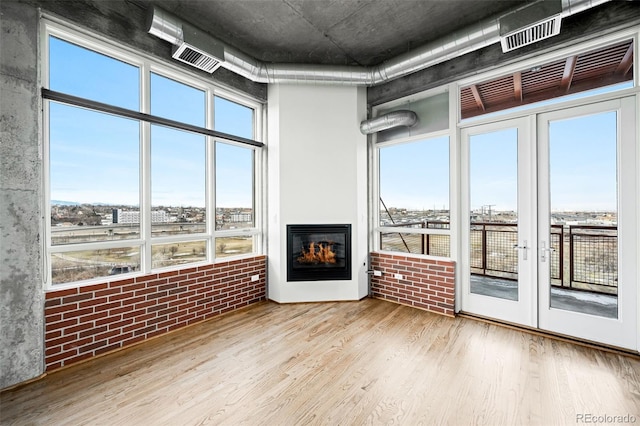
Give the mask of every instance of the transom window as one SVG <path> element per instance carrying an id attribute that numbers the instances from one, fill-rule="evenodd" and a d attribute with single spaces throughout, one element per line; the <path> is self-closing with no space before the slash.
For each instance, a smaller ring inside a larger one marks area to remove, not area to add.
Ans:
<path id="1" fill-rule="evenodd" d="M 43 69 L 46 131 L 45 153 L 47 187 L 46 202 L 50 215 L 47 231 L 48 286 L 95 282 L 113 275 L 142 273 L 256 253 L 261 250 L 261 229 L 255 201 L 261 197 L 256 182 L 263 144 L 255 140 L 258 104 L 191 77 L 186 77 L 160 65 L 98 41 L 83 37 L 54 25 L 48 25 L 46 39 L 48 61 Z"/>

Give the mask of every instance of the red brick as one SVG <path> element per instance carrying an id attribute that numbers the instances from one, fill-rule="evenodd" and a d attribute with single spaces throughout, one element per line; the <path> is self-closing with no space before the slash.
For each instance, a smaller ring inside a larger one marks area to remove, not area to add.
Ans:
<path id="1" fill-rule="evenodd" d="M 48 341 L 58 337 L 62 336 L 62 331 L 60 330 L 54 330 L 56 331 L 52 331 L 45 334 L 45 341 Z"/>
<path id="2" fill-rule="evenodd" d="M 83 301 L 79 303 L 79 307 L 82 308 L 98 305 L 105 303 L 108 301 L 107 297 L 97 297 L 99 298 L 94 298 L 89 300 Z"/>
<path id="3" fill-rule="evenodd" d="M 84 300 L 90 299 L 94 297 L 94 293 L 90 292 L 88 293 L 83 293 L 75 295 L 67 296 L 62 299 L 62 303 L 65 304 L 77 302 Z"/>
<path id="4" fill-rule="evenodd" d="M 108 288 L 108 284 L 106 283 L 102 283 L 100 284 L 96 284 L 82 287 L 81 290 L 82 293 L 91 292 Z"/>
<path id="5" fill-rule="evenodd" d="M 103 332 L 108 330 L 106 329 L 108 329 L 106 325 L 99 327 L 94 327 L 90 329 L 83 331 L 79 333 L 79 337 L 82 338 L 95 335 Z"/>
<path id="6" fill-rule="evenodd" d="M 147 275 L 138 277 L 135 278 L 135 282 L 145 282 L 154 280 L 158 278 L 158 274 L 151 274 Z"/>
<path id="7" fill-rule="evenodd" d="M 78 353 L 77 349 L 73 349 L 58 354 L 58 355 L 53 356 L 46 359 L 46 363 L 49 364 L 64 360 L 64 359 L 69 358 L 75 355 Z"/>
<path id="8" fill-rule="evenodd" d="M 128 279 L 123 279 L 109 282 L 109 286 L 112 288 L 124 286 L 135 282 L 135 279 L 133 278 L 126 278 Z"/>
<path id="9" fill-rule="evenodd" d="M 90 308 L 79 309 L 72 311 L 64 313 L 63 316 L 64 319 L 78 317 L 85 315 L 87 315 L 93 313 L 93 308 L 89 307 Z"/>
<path id="10" fill-rule="evenodd" d="M 140 329 L 134 331 L 134 336 L 138 336 L 152 332 L 156 330 L 156 327 L 154 326 L 150 326 Z"/>
<path id="11" fill-rule="evenodd" d="M 180 275 L 183 273 L 179 270 L 173 270 L 175 271 L 171 271 L 160 273 L 158 275 L 159 278 L 165 278 L 174 276 L 179 275 Z"/>
<path id="12" fill-rule="evenodd" d="M 120 293 L 122 288 L 118 287 L 113 287 L 115 288 L 111 288 L 95 292 L 95 296 L 97 297 L 101 297 L 108 296 Z"/>
<path id="13" fill-rule="evenodd" d="M 119 315 L 115 315 L 117 316 L 110 316 L 96 321 L 95 324 L 97 326 L 107 325 L 111 323 L 116 322 L 121 320 L 121 316 Z"/>
<path id="14" fill-rule="evenodd" d="M 140 290 L 145 288 L 147 286 L 143 283 L 131 283 L 133 284 L 126 285 L 121 287 L 121 291 L 124 292 L 128 292 Z"/>
<path id="15" fill-rule="evenodd" d="M 135 321 L 134 320 L 133 318 L 128 318 L 117 322 L 109 324 L 109 329 L 112 329 L 121 328 L 131 324 Z"/>
<path id="16" fill-rule="evenodd" d="M 152 287 L 148 287 L 143 289 L 135 291 L 135 296 L 139 296 L 146 295 L 152 293 L 156 291 L 156 289 Z"/>
<path id="17" fill-rule="evenodd" d="M 64 335 L 66 335 L 75 334 L 93 327 L 93 323 L 80 323 L 78 325 L 64 329 Z"/>
<path id="18" fill-rule="evenodd" d="M 47 322 L 45 326 L 46 330 L 45 331 L 47 332 L 72 326 L 78 323 L 77 317 L 73 319 L 70 319 L 53 323 L 49 323 Z"/>
<path id="19" fill-rule="evenodd" d="M 61 300 L 60 298 L 55 298 L 53 299 L 47 299 L 45 302 L 45 308 L 47 308 L 60 305 L 62 301 Z"/>
<path id="20" fill-rule="evenodd" d="M 69 288 L 71 289 L 57 290 L 49 291 L 45 293 L 45 299 L 49 300 L 50 299 L 61 298 L 67 296 L 74 295 L 78 293 L 78 289 L 76 288 Z"/>
<path id="21" fill-rule="evenodd" d="M 82 353 L 90 352 L 102 347 L 104 347 L 107 343 L 107 341 L 98 341 L 91 344 L 85 345 L 78 350 Z"/>
<path id="22" fill-rule="evenodd" d="M 45 320 L 46 323 L 51 323 L 61 321 L 63 317 L 62 318 L 62 314 L 56 314 L 54 315 L 46 315 Z"/>
<path id="23" fill-rule="evenodd" d="M 118 308 L 123 304 L 117 300 L 116 302 L 112 302 L 100 305 L 96 305 L 94 308 L 95 312 L 101 312 Z"/>
<path id="24" fill-rule="evenodd" d="M 66 336 L 55 339 L 50 340 L 45 342 L 47 343 L 44 345 L 48 348 L 52 348 L 58 346 L 60 346 L 75 340 L 77 339 L 77 335 L 68 335 Z"/>
<path id="25" fill-rule="evenodd" d="M 134 296 L 134 292 L 126 292 L 124 293 L 116 294 L 109 297 L 109 301 L 111 302 L 113 301 L 117 301 L 125 299 L 131 298 Z"/>
<path id="26" fill-rule="evenodd" d="M 168 293 L 167 291 L 163 291 L 161 292 L 157 292 L 149 294 L 146 296 L 147 300 L 151 300 L 162 297 L 166 296 Z"/>
<path id="27" fill-rule="evenodd" d="M 110 339 L 109 339 L 108 343 L 111 344 L 121 342 L 130 338 L 133 337 L 133 333 L 131 332 L 124 334 L 120 334 Z"/>
<path id="28" fill-rule="evenodd" d="M 94 339 L 91 337 L 86 337 L 88 338 L 81 339 L 77 339 L 62 346 L 64 347 L 61 347 L 65 350 L 76 349 L 91 342 Z"/>
<path id="29" fill-rule="evenodd" d="M 116 329 L 114 330 L 110 330 L 108 331 L 95 336 L 95 340 L 105 340 L 121 334 L 121 330 L 120 329 Z"/>
<path id="30" fill-rule="evenodd" d="M 168 282 L 166 278 L 161 278 L 163 279 L 157 279 L 150 281 L 147 282 L 147 286 L 151 287 L 154 286 L 159 286 Z"/>
<path id="31" fill-rule="evenodd" d="M 109 315 L 120 315 L 130 311 L 134 310 L 134 305 L 125 305 L 125 306 L 115 309 L 109 311 Z"/>

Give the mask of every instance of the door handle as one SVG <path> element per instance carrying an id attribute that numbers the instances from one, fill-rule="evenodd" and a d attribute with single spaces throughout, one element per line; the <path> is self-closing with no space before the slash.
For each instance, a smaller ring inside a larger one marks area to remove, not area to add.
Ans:
<path id="1" fill-rule="evenodd" d="M 549 255 L 549 259 L 551 255 L 551 253 L 556 251 L 555 249 L 551 247 L 547 248 L 546 246 L 546 242 L 541 242 L 541 246 L 540 259 L 541 262 L 546 262 L 547 256 L 547 252 Z"/>
<path id="2" fill-rule="evenodd" d="M 523 260 L 527 260 L 527 252 L 529 248 L 527 245 L 527 240 L 523 240 L 523 245 L 514 244 L 514 249 L 519 249 L 523 250 Z"/>

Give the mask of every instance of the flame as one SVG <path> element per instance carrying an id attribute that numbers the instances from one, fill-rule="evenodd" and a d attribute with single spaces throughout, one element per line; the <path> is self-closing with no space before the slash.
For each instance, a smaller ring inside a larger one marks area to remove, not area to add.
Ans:
<path id="1" fill-rule="evenodd" d="M 319 243 L 311 242 L 309 245 L 309 249 L 307 250 L 303 247 L 301 251 L 301 255 L 296 259 L 300 263 L 309 264 L 328 263 L 333 264 L 337 262 L 335 258 L 336 254 L 332 250 L 332 244 L 330 243 L 323 244 Z"/>

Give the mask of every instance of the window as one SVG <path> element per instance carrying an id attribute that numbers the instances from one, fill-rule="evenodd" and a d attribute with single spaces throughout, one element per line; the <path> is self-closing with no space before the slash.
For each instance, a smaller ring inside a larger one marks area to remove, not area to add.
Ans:
<path id="1" fill-rule="evenodd" d="M 386 250 L 449 257 L 449 235 L 443 234 L 449 227 L 449 136 L 444 136 L 399 144 L 389 145 L 379 148 L 379 207 L 378 212 L 380 231 L 380 250 Z"/>
<path id="2" fill-rule="evenodd" d="M 185 76 L 112 46 L 82 37 L 57 25 L 47 23 L 48 61 L 43 71 L 48 83 L 43 91 L 45 100 L 47 184 L 47 205 L 51 211 L 47 234 L 50 285 L 91 282 L 111 276 L 150 272 L 154 270 L 255 253 L 260 250 L 260 234 L 254 200 L 259 199 L 256 166 L 260 161 L 262 143 L 254 141 L 257 104 L 237 96 L 228 96 L 220 89 L 204 82 Z"/>
<path id="3" fill-rule="evenodd" d="M 374 176 L 372 208 L 374 215 L 374 224 L 372 246 L 379 250 L 443 257 L 451 257 L 450 168 L 450 147 L 451 139 L 449 102 L 450 94 L 446 87 L 425 93 L 396 100 L 374 108 L 373 115 L 379 117 L 394 111 L 407 110 L 414 112 L 418 116 L 417 124 L 408 127 L 400 126 L 375 133 L 372 138 Z"/>

